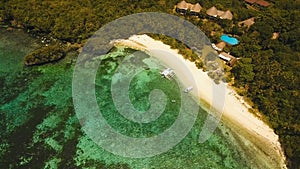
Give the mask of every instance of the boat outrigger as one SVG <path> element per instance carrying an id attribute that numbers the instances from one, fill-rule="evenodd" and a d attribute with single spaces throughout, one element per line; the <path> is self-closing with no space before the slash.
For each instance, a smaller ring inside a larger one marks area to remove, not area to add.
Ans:
<path id="1" fill-rule="evenodd" d="M 174 71 L 170 68 L 168 68 L 163 71 L 159 73 L 163 76 L 161 77 L 163 77 L 170 80 L 171 78 L 175 76 Z"/>

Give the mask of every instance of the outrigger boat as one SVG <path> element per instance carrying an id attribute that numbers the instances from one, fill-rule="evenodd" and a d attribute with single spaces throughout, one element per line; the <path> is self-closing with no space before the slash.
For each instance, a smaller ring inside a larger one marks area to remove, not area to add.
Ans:
<path id="1" fill-rule="evenodd" d="M 187 88 L 183 91 L 186 93 L 189 93 L 193 88 L 193 86 L 191 86 Z"/>
<path id="2" fill-rule="evenodd" d="M 170 80 L 171 78 L 175 76 L 174 71 L 170 68 L 168 68 L 159 73 L 163 76 L 161 77 L 163 77 Z"/>

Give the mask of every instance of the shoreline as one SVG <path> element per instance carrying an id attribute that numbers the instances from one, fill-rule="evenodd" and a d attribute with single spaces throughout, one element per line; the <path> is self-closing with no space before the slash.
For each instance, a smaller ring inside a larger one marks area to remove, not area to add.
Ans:
<path id="1" fill-rule="evenodd" d="M 163 62 L 169 64 L 171 68 L 179 69 L 184 67 L 188 68 L 189 74 L 194 79 L 189 79 L 185 76 L 183 71 L 175 71 L 177 76 L 184 80 L 182 80 L 184 86 L 186 87 L 193 83 L 197 86 L 198 90 L 193 90 L 192 94 L 196 96 L 199 100 L 203 100 L 205 104 L 212 105 L 213 97 L 214 93 L 208 91 L 217 91 L 226 89 L 225 94 L 225 103 L 223 109 L 216 108 L 218 111 L 223 112 L 221 121 L 231 132 L 234 137 L 235 141 L 239 142 L 239 146 L 247 153 L 245 154 L 246 158 L 249 156 L 257 157 L 250 161 L 260 167 L 273 169 L 280 168 L 286 168 L 286 159 L 280 144 L 278 136 L 274 132 L 269 126 L 249 111 L 250 106 L 238 95 L 233 88 L 222 82 L 218 85 L 214 83 L 212 79 L 202 70 L 197 68 L 194 63 L 184 59 L 182 55 L 178 54 L 178 51 L 160 41 L 155 40 L 146 35 L 135 35 L 125 40 L 117 40 L 113 42 L 117 46 L 124 46 L 143 51 L 150 55 L 159 59 Z M 173 57 L 177 56 L 171 60 L 167 57 Z M 175 59 L 181 63 L 179 64 L 175 61 Z"/>

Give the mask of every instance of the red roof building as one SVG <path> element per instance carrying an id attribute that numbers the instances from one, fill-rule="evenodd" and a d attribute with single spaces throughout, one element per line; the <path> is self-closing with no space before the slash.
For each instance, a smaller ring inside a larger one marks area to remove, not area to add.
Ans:
<path id="1" fill-rule="evenodd" d="M 254 4 L 257 0 L 246 0 L 244 1 L 250 4 Z"/>
<path id="2" fill-rule="evenodd" d="M 258 0 L 257 2 L 256 0 L 256 4 L 257 4 L 263 7 L 267 7 L 270 6 L 270 3 L 266 1 L 262 0 Z"/>
<path id="3" fill-rule="evenodd" d="M 267 7 L 270 6 L 270 3 L 264 0 L 244 0 L 245 2 L 252 5 L 256 4 L 263 7 Z"/>

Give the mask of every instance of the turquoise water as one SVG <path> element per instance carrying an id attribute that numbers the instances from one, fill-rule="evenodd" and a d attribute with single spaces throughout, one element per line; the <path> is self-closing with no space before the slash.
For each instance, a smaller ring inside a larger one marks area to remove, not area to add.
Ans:
<path id="1" fill-rule="evenodd" d="M 72 101 L 72 82 L 73 70 L 77 55 L 77 52 L 70 53 L 58 63 L 45 65 L 37 67 L 23 67 L 23 56 L 30 51 L 37 47 L 36 41 L 20 31 L 8 32 L 0 29 L 0 78 L 1 82 L 0 119 L 1 134 L 0 149 L 0 168 L 106 168 L 189 168 L 193 169 L 222 168 L 253 168 L 247 160 L 232 142 L 227 139 L 227 135 L 218 128 L 209 140 L 202 144 L 198 144 L 198 137 L 207 115 L 203 109 L 199 110 L 196 122 L 189 134 L 177 145 L 167 152 L 150 158 L 137 159 L 120 157 L 107 152 L 92 141 L 82 130 L 75 113 Z M 129 121 L 119 114 L 114 106 L 110 91 L 112 75 L 125 56 L 132 55 L 134 50 L 119 48 L 113 50 L 101 64 L 96 79 L 96 96 L 99 107 L 103 110 L 103 115 L 111 126 L 123 134 L 134 137 L 147 137 L 161 133 L 173 123 L 178 115 L 180 104 L 179 89 L 174 81 L 162 80 L 158 74 L 159 70 L 145 70 L 137 74 L 131 82 L 128 94 L 134 106 L 141 111 L 149 108 L 148 96 L 152 89 L 158 88 L 164 91 L 168 97 L 174 99 L 176 103 L 168 99 L 165 111 L 157 120 L 148 124 L 140 124 Z M 137 58 L 140 62 L 149 57 L 146 53 L 142 58 Z"/>
<path id="2" fill-rule="evenodd" d="M 235 38 L 224 34 L 221 36 L 221 40 L 231 45 L 236 45 L 240 42 Z"/>

